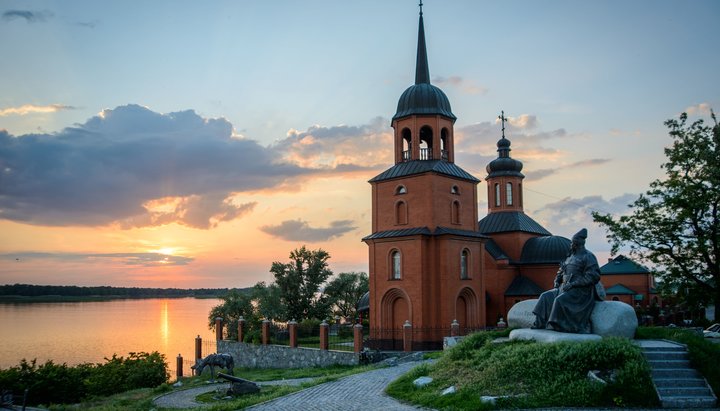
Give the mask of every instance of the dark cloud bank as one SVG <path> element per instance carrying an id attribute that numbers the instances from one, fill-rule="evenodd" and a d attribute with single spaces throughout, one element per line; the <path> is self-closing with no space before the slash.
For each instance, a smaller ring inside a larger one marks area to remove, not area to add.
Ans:
<path id="1" fill-rule="evenodd" d="M 191 110 L 161 115 L 138 105 L 127 105 L 103 112 L 83 123 L 54 134 L 34 134 L 15 137 L 0 129 L 0 218 L 26 223 L 52 226 L 121 224 L 125 228 L 165 224 L 175 222 L 197 228 L 210 228 L 222 221 L 232 220 L 252 211 L 255 203 L 238 203 L 231 201 L 231 194 L 275 187 L 293 178 L 313 174 L 316 170 L 280 162 L 281 154 L 276 149 L 261 146 L 256 141 L 233 137 L 231 124 L 223 119 L 204 119 Z M 149 203 L 157 202 L 156 207 L 143 207 Z"/>

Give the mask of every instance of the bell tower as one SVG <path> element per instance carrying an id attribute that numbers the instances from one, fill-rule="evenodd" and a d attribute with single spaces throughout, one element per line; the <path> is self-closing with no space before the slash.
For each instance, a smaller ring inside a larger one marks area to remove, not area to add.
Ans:
<path id="1" fill-rule="evenodd" d="M 372 187 L 372 233 L 363 239 L 369 246 L 370 306 L 370 343 L 380 349 L 401 349 L 403 325 L 410 324 L 413 331 L 413 350 L 441 348 L 443 337 L 449 335 L 450 324 L 456 319 L 462 328 L 477 328 L 485 325 L 483 275 L 483 245 L 486 237 L 478 232 L 477 185 L 480 181 L 455 164 L 453 127 L 456 119 L 444 91 L 430 83 L 422 7 L 420 3 L 415 82 L 402 93 L 391 123 L 394 130 L 394 165 L 369 181 Z"/>
<path id="2" fill-rule="evenodd" d="M 505 123 L 507 119 L 504 115 L 504 110 L 499 117 L 502 124 L 502 137 L 497 143 L 498 158 L 490 162 L 486 167 L 488 174 L 486 178 L 488 190 L 488 213 L 505 212 L 507 211 L 523 213 L 523 204 L 522 181 L 525 176 L 521 173 L 524 163 L 509 156 L 511 143 L 505 136 Z"/>

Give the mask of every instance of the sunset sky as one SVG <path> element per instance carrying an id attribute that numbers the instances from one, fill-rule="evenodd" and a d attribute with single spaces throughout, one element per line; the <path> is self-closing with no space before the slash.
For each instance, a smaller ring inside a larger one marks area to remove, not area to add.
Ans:
<path id="1" fill-rule="evenodd" d="M 328 251 L 333 272 L 367 271 L 368 250 L 361 238 L 370 233 L 370 179 L 392 165 L 391 119 L 401 93 L 413 83 L 418 22 L 417 1 L 271 1 L 4 1 L 0 1 L 0 204 L 0 283 L 103 285 L 154 287 L 243 287 L 272 279 L 269 269 L 272 261 L 286 261 L 291 250 L 303 245 Z M 486 214 L 485 165 L 495 157 L 501 109 L 511 119 L 506 134 L 512 142 L 512 156 L 525 163 L 525 211 L 554 234 L 569 237 L 583 226 L 589 229 L 588 247 L 603 261 L 610 254 L 603 230 L 591 222 L 591 210 L 620 214 L 655 179 L 662 176 L 663 148 L 670 143 L 663 121 L 684 112 L 709 120 L 710 107 L 720 111 L 719 1 L 468 1 L 426 0 L 424 12 L 431 80 L 448 94 L 455 115 L 456 163 L 479 178 L 480 218 Z"/>

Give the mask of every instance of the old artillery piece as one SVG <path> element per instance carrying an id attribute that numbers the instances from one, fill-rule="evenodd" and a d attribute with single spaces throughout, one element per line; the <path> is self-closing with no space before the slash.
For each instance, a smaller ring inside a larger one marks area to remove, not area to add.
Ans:
<path id="1" fill-rule="evenodd" d="M 256 393 L 260 391 L 260 386 L 254 382 L 230 375 L 222 373 L 218 373 L 218 378 L 226 379 L 232 383 L 231 387 L 228 391 L 228 395 L 239 395 Z"/>

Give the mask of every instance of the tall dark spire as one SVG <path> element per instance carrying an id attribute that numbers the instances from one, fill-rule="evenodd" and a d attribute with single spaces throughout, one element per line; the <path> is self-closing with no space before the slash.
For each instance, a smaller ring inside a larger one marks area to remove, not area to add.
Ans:
<path id="1" fill-rule="evenodd" d="M 417 50 L 416 75 L 415 84 L 421 84 L 425 83 L 429 84 L 430 80 L 425 38 L 422 8 L 422 1 L 420 1 L 419 8 L 420 6 L 418 38 Z"/>

